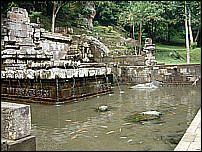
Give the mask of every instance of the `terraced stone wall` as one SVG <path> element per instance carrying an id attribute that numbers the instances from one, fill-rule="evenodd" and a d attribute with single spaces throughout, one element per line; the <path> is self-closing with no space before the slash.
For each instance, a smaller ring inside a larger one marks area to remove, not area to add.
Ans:
<path id="1" fill-rule="evenodd" d="M 7 18 L 3 19 L 1 33 L 1 80 L 2 88 L 1 86 L 2 99 L 11 100 L 31 101 L 36 102 L 42 102 L 46 103 L 50 101 L 59 102 L 69 99 L 81 97 L 111 90 L 109 87 L 111 82 L 107 82 L 107 80 L 111 81 L 110 77 L 111 73 L 111 68 L 107 67 L 107 65 L 103 63 L 96 63 L 95 58 L 101 58 L 109 52 L 104 45 L 93 37 L 89 37 L 85 35 L 65 35 L 57 33 L 51 33 L 40 27 L 40 25 L 35 23 L 31 23 L 26 9 L 14 7 L 7 14 Z M 85 85 L 83 82 L 85 79 Z"/>

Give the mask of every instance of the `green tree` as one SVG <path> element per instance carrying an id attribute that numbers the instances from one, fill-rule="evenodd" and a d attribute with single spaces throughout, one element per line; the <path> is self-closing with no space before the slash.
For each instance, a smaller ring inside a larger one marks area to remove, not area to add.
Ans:
<path id="1" fill-rule="evenodd" d="M 120 18 L 120 22 L 126 25 L 126 24 L 130 24 L 132 28 L 132 38 L 134 38 L 134 33 L 135 26 L 139 26 L 138 34 L 139 46 L 140 51 L 142 47 L 142 39 L 143 25 L 151 19 L 156 20 L 160 19 L 152 12 L 150 11 L 154 8 L 152 8 L 152 3 L 148 1 L 131 1 L 129 6 L 122 12 Z M 154 12 L 156 11 L 154 10 L 153 10 Z"/>
<path id="2" fill-rule="evenodd" d="M 56 16 L 61 7 L 63 7 L 66 3 L 67 5 L 67 1 L 52 1 L 53 5 L 52 17 L 52 21 L 51 32 L 54 33 L 55 26 L 55 22 Z"/>
<path id="3" fill-rule="evenodd" d="M 101 25 L 107 26 L 116 25 L 118 24 L 119 16 L 122 10 L 128 3 L 127 1 L 96 1 L 95 4 L 96 11 L 96 15 L 94 19 L 94 21 L 98 21 Z"/>

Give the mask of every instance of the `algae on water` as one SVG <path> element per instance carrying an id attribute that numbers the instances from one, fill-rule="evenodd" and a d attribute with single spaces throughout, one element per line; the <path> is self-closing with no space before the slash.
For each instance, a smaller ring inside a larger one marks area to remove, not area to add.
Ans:
<path id="1" fill-rule="evenodd" d="M 134 114 L 130 115 L 123 119 L 130 122 L 135 122 L 135 123 L 143 121 L 147 121 L 156 119 L 160 119 L 160 115 L 144 114 L 146 115 L 139 113 Z"/>

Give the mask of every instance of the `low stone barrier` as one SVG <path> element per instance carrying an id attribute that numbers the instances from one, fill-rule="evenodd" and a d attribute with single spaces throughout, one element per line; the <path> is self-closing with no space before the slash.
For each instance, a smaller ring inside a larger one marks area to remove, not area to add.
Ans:
<path id="1" fill-rule="evenodd" d="M 5 102 L 1 102 L 1 150 L 4 151 L 11 151 L 9 150 L 16 151 L 35 151 L 36 149 L 36 145 L 35 136 L 31 136 L 30 134 L 31 126 L 31 119 L 30 106 L 28 105 L 20 104 Z"/>
<path id="2" fill-rule="evenodd" d="M 118 65 L 116 66 L 112 66 L 112 73 L 114 73 L 117 77 L 118 81 L 122 84 L 131 83 L 131 84 L 135 84 L 149 82 L 153 80 L 161 81 L 165 84 L 190 84 L 194 82 L 200 74 L 201 72 L 201 68 L 200 64 L 187 64 L 185 65 L 164 65 L 144 66 L 122 66 Z"/>

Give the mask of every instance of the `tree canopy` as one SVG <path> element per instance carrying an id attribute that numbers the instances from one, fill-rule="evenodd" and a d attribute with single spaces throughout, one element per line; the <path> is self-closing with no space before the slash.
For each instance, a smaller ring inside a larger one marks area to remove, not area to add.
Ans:
<path id="1" fill-rule="evenodd" d="M 112 26 L 119 27 L 126 32 L 127 32 L 129 37 L 137 39 L 141 36 L 144 37 L 151 37 L 153 41 L 164 42 L 170 43 L 169 42 L 175 39 L 185 39 L 186 32 L 185 27 L 185 13 L 184 1 L 94 1 L 95 6 L 96 14 L 93 20 L 93 25 Z M 14 1 L 9 0 L 5 1 L 1 1 L 1 17 L 5 17 L 7 12 L 11 7 L 16 6 L 24 8 L 28 11 L 32 20 L 36 20 L 36 17 L 40 17 L 42 21 L 41 24 L 50 31 L 51 29 L 52 16 L 54 11 L 54 3 L 51 1 Z M 58 11 L 55 19 L 56 25 L 54 26 L 72 26 L 74 27 L 83 22 L 79 18 L 80 16 L 84 16 L 89 13 L 85 8 L 86 1 L 67 1 Z M 200 45 L 201 25 L 200 27 L 201 19 L 201 1 L 186 1 L 187 8 L 187 12 L 191 14 L 191 25 L 194 42 L 198 42 L 198 46 Z"/>

